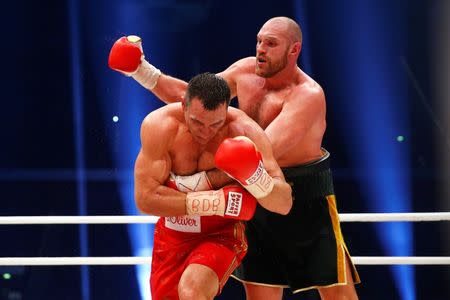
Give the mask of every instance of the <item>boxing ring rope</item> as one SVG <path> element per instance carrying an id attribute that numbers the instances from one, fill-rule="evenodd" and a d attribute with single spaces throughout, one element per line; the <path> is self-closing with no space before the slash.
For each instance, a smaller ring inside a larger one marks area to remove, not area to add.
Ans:
<path id="1" fill-rule="evenodd" d="M 0 266 L 47 266 L 90 265 L 130 265 L 151 264 L 151 257 L 0 257 Z M 109 224 L 156 223 L 159 217 L 151 216 L 6 216 L 0 218 L 0 225 L 25 225 L 48 224 Z M 339 214 L 340 222 L 410 222 L 433 221 L 450 221 L 450 212 L 435 212 L 433 213 L 377 213 Z M 450 257 L 446 256 L 409 256 L 405 257 L 397 256 L 362 256 L 358 257 L 351 257 L 354 263 L 360 265 L 450 265 Z"/>
<path id="2" fill-rule="evenodd" d="M 141 216 L 137 215 L 135 216 L 8 216 L 0 217 L 0 225 L 26 225 L 49 224 L 127 224 L 148 223 L 155 224 L 159 217 L 151 216 Z M 341 222 L 409 222 L 432 221 L 450 221 L 450 212 L 435 212 L 431 213 L 341 213 L 339 216 Z"/>
<path id="3" fill-rule="evenodd" d="M 136 265 L 151 264 L 151 257 L 146 257 L 143 256 L 139 257 L 0 257 L 0 266 L 57 266 L 80 265 Z M 404 257 L 398 256 L 394 257 L 380 256 L 382 257 L 370 256 L 361 256 L 359 257 L 352 257 L 353 262 L 358 265 L 450 265 L 450 257 L 440 257 L 436 256 L 428 257 L 417 257 L 412 256 Z"/>

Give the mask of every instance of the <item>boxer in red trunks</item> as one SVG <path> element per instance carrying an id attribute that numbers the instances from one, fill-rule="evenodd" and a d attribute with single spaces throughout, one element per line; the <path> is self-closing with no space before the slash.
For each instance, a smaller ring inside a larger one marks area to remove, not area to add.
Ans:
<path id="1" fill-rule="evenodd" d="M 322 146 L 326 125 L 326 100 L 322 87 L 299 67 L 297 62 L 302 46 L 302 32 L 298 23 L 288 17 L 276 17 L 268 20 L 256 35 L 256 56 L 240 59 L 218 75 L 224 78 L 230 86 L 232 97 L 237 97 L 240 108 L 263 128 L 272 144 L 273 152 L 287 179 L 292 185 L 295 201 L 290 212 L 286 217 L 258 208 L 254 216 L 247 224 L 246 233 L 249 243 L 248 254 L 232 276 L 243 282 L 248 300 L 282 300 L 284 288 L 289 287 L 294 294 L 311 289 L 317 289 L 322 299 L 358 299 L 354 284 L 361 281 L 348 251 L 340 228 L 330 163 L 330 154 Z M 137 36 L 122 37 L 113 45 L 109 58 L 109 66 L 116 71 L 124 71 L 165 103 L 181 102 L 188 83 L 163 73 L 144 58 L 141 41 Z"/>
<path id="2" fill-rule="evenodd" d="M 291 189 L 273 156 L 270 142 L 262 129 L 242 111 L 229 107 L 230 91 L 225 79 L 210 73 L 205 73 L 196 76 L 189 82 L 185 102 L 167 105 L 151 113 L 144 119 L 141 129 L 141 148 L 135 164 L 135 197 L 138 208 L 144 213 L 161 216 L 155 228 L 151 280 L 152 299 L 212 299 L 220 292 L 226 281 L 245 255 L 247 247 L 242 220 L 247 220 L 252 217 L 257 204 L 270 211 L 286 216 L 292 205 Z M 236 180 L 230 182 L 230 177 Z"/>

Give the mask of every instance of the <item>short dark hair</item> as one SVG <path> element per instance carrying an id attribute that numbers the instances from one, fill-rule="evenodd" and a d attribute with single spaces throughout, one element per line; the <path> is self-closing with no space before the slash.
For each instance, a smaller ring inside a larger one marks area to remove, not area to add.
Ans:
<path id="1" fill-rule="evenodd" d="M 185 101 L 186 106 L 189 106 L 192 99 L 196 97 L 200 100 L 205 110 L 214 110 L 223 104 L 229 105 L 230 101 L 230 89 L 227 83 L 223 78 L 212 73 L 206 72 L 207 73 L 202 73 L 195 76 L 189 81 L 185 97 Z"/>

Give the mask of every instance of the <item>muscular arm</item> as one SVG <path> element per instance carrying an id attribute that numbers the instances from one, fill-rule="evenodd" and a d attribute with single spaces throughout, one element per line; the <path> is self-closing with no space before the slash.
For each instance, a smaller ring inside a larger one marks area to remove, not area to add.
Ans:
<path id="1" fill-rule="evenodd" d="M 234 179 L 229 177 L 226 173 L 221 170 L 215 168 L 208 171 L 207 170 L 207 175 L 210 182 L 214 190 L 215 189 L 219 189 L 236 181 Z"/>
<path id="2" fill-rule="evenodd" d="M 148 91 L 150 91 L 161 100 L 167 104 L 177 102 L 181 102 L 187 89 L 187 82 L 182 80 L 162 73 L 158 80 L 156 86 L 152 89 Z M 223 72 L 216 74 L 222 77 L 227 81 L 231 91 L 231 98 L 234 98 L 236 95 L 236 84 L 234 78 L 234 73 L 236 69 L 235 63 Z"/>
<path id="3" fill-rule="evenodd" d="M 158 120 L 158 116 L 151 114 L 144 120 L 141 129 L 141 137 L 142 147 L 137 157 L 135 164 L 135 199 L 137 207 L 143 212 L 148 214 L 160 216 L 174 216 L 186 214 L 186 194 L 164 186 L 164 183 L 168 178 L 171 166 L 171 160 L 168 153 L 168 147 L 169 139 L 160 139 L 161 134 L 165 134 L 166 136 L 170 136 L 173 129 L 171 124 L 163 123 Z"/>
<path id="4" fill-rule="evenodd" d="M 323 122 L 321 127 L 325 128 L 325 97 L 322 89 L 318 86 L 307 95 L 298 95 L 285 103 L 280 113 L 270 124 L 265 130 L 266 133 L 271 143 L 275 159 L 279 160 L 283 155 L 289 151 L 299 143 L 314 124 L 318 122 Z"/>
<path id="5" fill-rule="evenodd" d="M 238 77 L 246 72 L 249 72 L 249 68 L 251 69 L 250 72 L 254 72 L 254 63 L 255 57 L 248 57 L 239 60 L 231 65 L 225 70 L 216 74 L 226 80 L 230 89 L 231 93 L 231 99 L 237 96 L 237 85 Z"/>
<path id="6" fill-rule="evenodd" d="M 250 119 L 249 119 L 247 124 L 243 130 L 243 135 L 251 139 L 255 144 L 262 155 L 264 166 L 268 174 L 273 178 L 274 184 L 273 190 L 266 197 L 258 199 L 259 204 L 268 210 L 281 214 L 288 214 L 292 206 L 292 190 L 288 183 L 286 183 L 283 173 L 275 159 L 270 142 L 264 132 L 257 123 Z"/>
<path id="7" fill-rule="evenodd" d="M 185 93 L 187 89 L 187 82 L 182 80 L 162 73 L 158 80 L 156 86 L 152 89 L 148 91 L 150 91 L 161 100 L 167 104 L 169 103 L 178 102 L 182 101 Z M 227 82 L 230 88 L 231 92 L 231 98 L 234 98 L 236 95 L 236 75 L 239 69 L 240 62 L 238 61 L 222 72 L 216 75 L 223 77 Z"/>
<path id="8" fill-rule="evenodd" d="M 150 91 L 161 100 L 167 104 L 177 102 L 181 102 L 183 98 L 187 88 L 187 83 L 184 81 L 168 75 L 162 74 L 159 78 L 155 87 Z"/>

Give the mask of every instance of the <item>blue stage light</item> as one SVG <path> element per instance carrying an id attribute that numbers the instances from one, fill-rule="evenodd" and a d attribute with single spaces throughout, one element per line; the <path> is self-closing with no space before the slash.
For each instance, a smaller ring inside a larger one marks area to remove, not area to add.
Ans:
<path id="1" fill-rule="evenodd" d="M 409 161 L 410 151 L 407 143 L 400 144 L 409 133 L 408 106 L 405 77 L 402 71 L 399 52 L 406 47 L 404 27 L 406 15 L 401 4 L 394 5 L 387 1 L 368 2 L 341 1 L 334 3 L 329 2 L 327 12 L 321 12 L 320 18 L 327 18 L 327 28 L 315 28 L 315 33 L 325 40 L 319 45 L 329 51 L 329 61 L 331 70 L 338 70 L 332 83 L 336 85 L 336 94 L 341 92 L 339 99 L 328 99 L 329 106 L 338 100 L 342 102 L 332 106 L 334 115 L 339 116 L 341 121 L 337 124 L 348 139 L 345 144 L 355 169 L 363 170 L 357 180 L 364 193 L 363 200 L 368 211 L 377 212 L 411 212 L 411 202 Z M 413 254 L 412 224 L 402 223 L 386 223 L 376 225 L 376 233 L 386 255 L 408 256 Z M 392 266 L 391 268 L 400 299 L 407 300 L 415 300 L 414 268 L 410 266 Z M 304 1 L 299 1 L 295 9 L 316 7 Z M 299 22 L 308 17 L 305 12 L 298 12 Z M 302 63 L 309 67 L 307 57 L 303 57 Z M 323 87 L 327 95 L 327 86 Z M 398 136 L 401 131 L 404 135 Z"/>
<path id="2" fill-rule="evenodd" d="M 70 39 L 69 43 L 71 51 L 72 93 L 73 103 L 74 131 L 74 138 L 76 167 L 78 212 L 79 215 L 86 215 L 87 211 L 86 173 L 85 166 L 85 159 L 84 116 L 83 112 L 84 108 L 83 98 L 82 68 L 80 49 L 81 49 L 80 40 L 80 18 L 79 1 L 71 0 L 68 5 L 69 25 L 70 33 L 69 37 Z M 83 300 L 90 300 L 89 267 L 85 265 L 81 267 L 81 293 Z M 87 225 L 82 223 L 79 227 L 79 234 L 80 256 L 88 256 L 89 252 Z"/>
<path id="3" fill-rule="evenodd" d="M 150 112 L 149 107 L 144 105 L 148 100 L 149 92 L 128 78 L 126 77 L 120 77 L 120 92 L 119 96 L 122 100 L 119 105 L 119 109 L 121 117 L 120 138 L 119 142 L 121 146 L 116 148 L 120 150 L 116 152 L 115 159 L 115 165 L 120 170 L 132 170 L 141 145 L 139 137 L 140 125 L 146 114 Z M 132 249 L 133 256 L 151 256 L 153 244 L 153 235 L 154 225 L 150 224 L 129 224 L 127 227 Z M 119 182 L 119 189 L 121 196 L 123 211 L 125 215 L 135 215 L 139 213 L 135 204 L 134 191 L 133 175 L 130 171 L 129 180 Z M 150 268 L 146 265 L 136 265 L 136 272 L 137 280 L 140 290 L 142 299 L 150 299 L 150 288 L 149 284 Z M 131 98 L 134 101 L 126 101 Z M 137 100 L 142 98 L 142 101 Z"/>
<path id="4" fill-rule="evenodd" d="M 391 137 L 400 131 L 408 134 L 409 129 L 408 114 L 404 112 L 408 105 L 405 78 L 401 72 L 400 63 L 396 51 L 403 48 L 401 18 L 394 19 L 384 15 L 378 5 L 361 4 L 348 6 L 349 16 L 342 28 L 346 33 L 341 43 L 353 46 L 346 47 L 347 55 L 346 66 L 341 75 L 352 83 L 348 87 L 348 103 L 350 114 L 342 119 L 349 122 L 346 127 L 360 140 L 351 143 L 351 153 L 355 163 L 364 172 L 360 179 L 361 186 L 366 193 L 366 206 L 370 212 L 411 212 L 410 173 L 409 169 L 410 153 L 407 143 L 400 147 Z M 408 256 L 413 254 L 413 240 L 412 225 L 408 223 L 386 223 L 376 225 L 376 232 L 386 255 L 393 256 Z M 414 268 L 410 266 L 390 266 L 400 298 L 408 300 L 415 300 Z M 397 31 L 388 32 L 385 27 L 396 28 Z M 402 137 L 397 141 L 403 141 Z"/>

